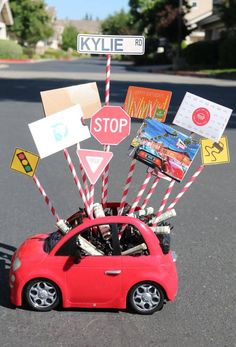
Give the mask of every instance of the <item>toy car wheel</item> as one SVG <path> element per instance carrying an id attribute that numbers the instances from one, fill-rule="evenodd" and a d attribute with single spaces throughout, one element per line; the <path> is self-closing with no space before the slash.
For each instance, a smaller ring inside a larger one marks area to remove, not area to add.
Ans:
<path id="1" fill-rule="evenodd" d="M 162 289 L 158 285 L 151 282 L 143 282 L 135 285 L 131 290 L 128 297 L 128 302 L 133 310 L 137 313 L 141 314 L 146 315 L 154 313 L 154 312 L 162 309 L 164 302 L 164 294 Z"/>
<path id="2" fill-rule="evenodd" d="M 36 279 L 31 281 L 27 284 L 27 285 L 24 292 L 24 297 L 26 301 L 27 304 L 33 309 L 37 311 L 49 311 L 53 309 L 58 306 L 60 298 L 59 291 L 58 287 L 52 282 L 46 279 Z"/>

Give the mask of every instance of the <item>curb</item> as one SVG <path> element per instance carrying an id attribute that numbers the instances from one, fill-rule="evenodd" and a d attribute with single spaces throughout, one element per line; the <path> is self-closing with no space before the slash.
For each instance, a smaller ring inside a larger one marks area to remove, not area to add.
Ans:
<path id="1" fill-rule="evenodd" d="M 33 63 L 36 62 L 31 59 L 0 59 L 0 63 Z"/>

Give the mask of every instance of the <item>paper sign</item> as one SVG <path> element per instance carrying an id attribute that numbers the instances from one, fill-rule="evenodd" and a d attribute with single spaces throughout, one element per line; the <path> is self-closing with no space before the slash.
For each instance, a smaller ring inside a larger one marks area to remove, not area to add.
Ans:
<path id="1" fill-rule="evenodd" d="M 209 139 L 202 139 L 201 142 L 201 147 L 202 163 L 205 165 L 223 164 L 231 162 L 230 161 L 230 157 L 228 148 L 228 144 L 227 137 L 225 136 L 223 137 L 222 137 L 218 143 L 213 141 Z"/>
<path id="2" fill-rule="evenodd" d="M 33 176 L 37 167 L 39 160 L 39 156 L 35 155 L 37 154 L 32 153 L 20 148 L 16 148 L 13 156 L 10 168 L 28 176 Z"/>
<path id="3" fill-rule="evenodd" d="M 100 109 L 97 113 L 93 115 L 91 120 L 90 127 L 91 134 L 103 145 L 116 145 L 126 138 L 130 133 L 130 127 L 131 119 L 123 109 L 119 106 L 105 106 Z"/>
<path id="4" fill-rule="evenodd" d="M 84 115 L 84 119 L 90 118 L 93 114 L 101 108 L 101 103 L 100 98 L 97 87 L 97 85 L 94 81 L 93 83 L 89 83 L 62 88 L 45 91 L 40 92 L 44 109 L 45 115 L 48 116 L 53 114 L 64 110 L 75 105 L 80 104 Z"/>
<path id="5" fill-rule="evenodd" d="M 218 142 L 222 135 L 225 129 L 233 110 L 208 100 L 187 92 L 174 119 L 173 123 L 191 131 L 202 136 L 213 140 L 214 141 Z"/>
<path id="6" fill-rule="evenodd" d="M 49 117 L 44 118 L 30 124 L 29 125 L 30 130 L 41 158 L 44 158 L 73 145 L 82 141 L 90 137 L 90 133 L 88 127 L 83 125 L 81 121 L 83 114 L 80 105 L 76 105 L 65 110 L 54 114 Z"/>
<path id="7" fill-rule="evenodd" d="M 113 157 L 113 153 L 112 152 L 104 151 L 99 151 L 83 149 L 77 149 L 77 154 L 81 163 L 90 182 L 94 185 L 97 181 L 101 175 L 105 168 Z"/>
<path id="8" fill-rule="evenodd" d="M 172 92 L 163 90 L 159 90 L 147 88 L 143 88 L 132 86 L 131 85 L 128 89 L 124 105 L 123 107 L 130 117 L 139 118 L 145 119 L 148 116 L 152 118 L 158 119 L 159 121 L 164 122 L 167 114 L 167 112 L 172 94 Z"/>
<path id="9" fill-rule="evenodd" d="M 196 155 L 200 146 L 197 141 L 177 131 L 169 126 L 154 119 L 147 118 L 139 130 L 136 137 L 132 140 L 131 146 L 136 148 L 134 157 L 138 160 L 153 168 L 157 167 L 161 172 L 178 181 L 181 181 L 184 177 Z"/>
<path id="10" fill-rule="evenodd" d="M 81 53 L 96 54 L 110 54 L 133 55 L 140 55 L 144 54 L 145 50 L 145 38 L 142 36 L 115 35 L 103 35 L 79 34 L 77 37 L 77 51 Z"/>

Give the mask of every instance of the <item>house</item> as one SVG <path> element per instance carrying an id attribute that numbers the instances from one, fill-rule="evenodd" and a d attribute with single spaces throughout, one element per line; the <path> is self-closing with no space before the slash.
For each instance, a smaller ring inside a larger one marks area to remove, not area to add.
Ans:
<path id="1" fill-rule="evenodd" d="M 222 0 L 189 0 L 189 4 L 191 7 L 190 11 L 186 14 L 185 18 L 188 26 L 193 30 L 190 35 L 186 38 L 187 44 L 190 44 L 202 40 L 215 40 L 219 38 L 221 33 L 225 28 L 219 16 L 216 11 L 216 5 Z"/>
<path id="2" fill-rule="evenodd" d="M 13 19 L 9 4 L 8 0 L 0 0 L 0 39 L 7 39 L 7 33 L 6 26 L 9 25 L 13 25 Z"/>
<path id="3" fill-rule="evenodd" d="M 54 26 L 55 33 L 54 35 L 59 45 L 61 42 L 62 38 L 62 34 L 66 26 L 71 25 L 77 28 L 78 34 L 100 34 L 101 32 L 101 21 L 99 20 L 91 20 L 87 19 L 81 20 L 70 20 L 67 19 L 63 20 L 56 20 Z"/>
<path id="4" fill-rule="evenodd" d="M 48 40 L 47 45 L 52 48 L 57 49 L 58 49 L 60 45 L 62 42 L 62 35 L 64 30 L 66 26 L 71 25 L 77 28 L 78 33 L 87 33 L 96 34 L 101 33 L 101 29 L 100 28 L 101 24 L 101 20 L 91 20 L 87 19 L 81 20 L 72 20 L 66 19 L 62 20 L 58 20 L 56 16 L 56 9 L 53 7 L 49 7 L 48 6 L 47 11 L 51 19 L 54 31 L 53 37 Z"/>

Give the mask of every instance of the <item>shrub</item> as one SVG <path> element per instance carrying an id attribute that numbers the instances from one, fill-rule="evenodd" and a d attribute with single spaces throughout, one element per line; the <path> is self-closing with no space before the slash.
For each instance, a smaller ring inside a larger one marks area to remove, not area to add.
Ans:
<path id="1" fill-rule="evenodd" d="M 135 64 L 136 65 L 162 65 L 171 64 L 171 60 L 169 59 L 165 53 L 151 53 L 149 54 L 133 56 L 131 59 Z"/>
<path id="2" fill-rule="evenodd" d="M 58 49 L 48 48 L 42 56 L 44 57 L 42 58 L 47 58 L 58 59 L 62 57 L 64 57 L 65 53 L 64 51 Z"/>
<path id="3" fill-rule="evenodd" d="M 0 58 L 5 59 L 17 59 L 21 58 L 23 54 L 23 50 L 22 47 L 13 41 L 9 40 L 0 40 Z"/>
<path id="4" fill-rule="evenodd" d="M 220 45 L 219 52 L 219 63 L 220 67 L 229 68 L 236 68 L 236 58 L 235 60 L 236 54 L 236 37 L 231 37 L 223 40 Z"/>
<path id="5" fill-rule="evenodd" d="M 220 43 L 219 39 L 214 41 L 200 41 L 192 44 L 186 47 L 183 51 L 183 55 L 186 60 L 187 64 L 192 67 L 203 68 L 216 67 L 218 66 L 219 58 L 219 47 Z"/>
<path id="6" fill-rule="evenodd" d="M 23 47 L 23 54 L 28 58 L 33 58 L 35 54 L 35 49 L 31 47 Z"/>

